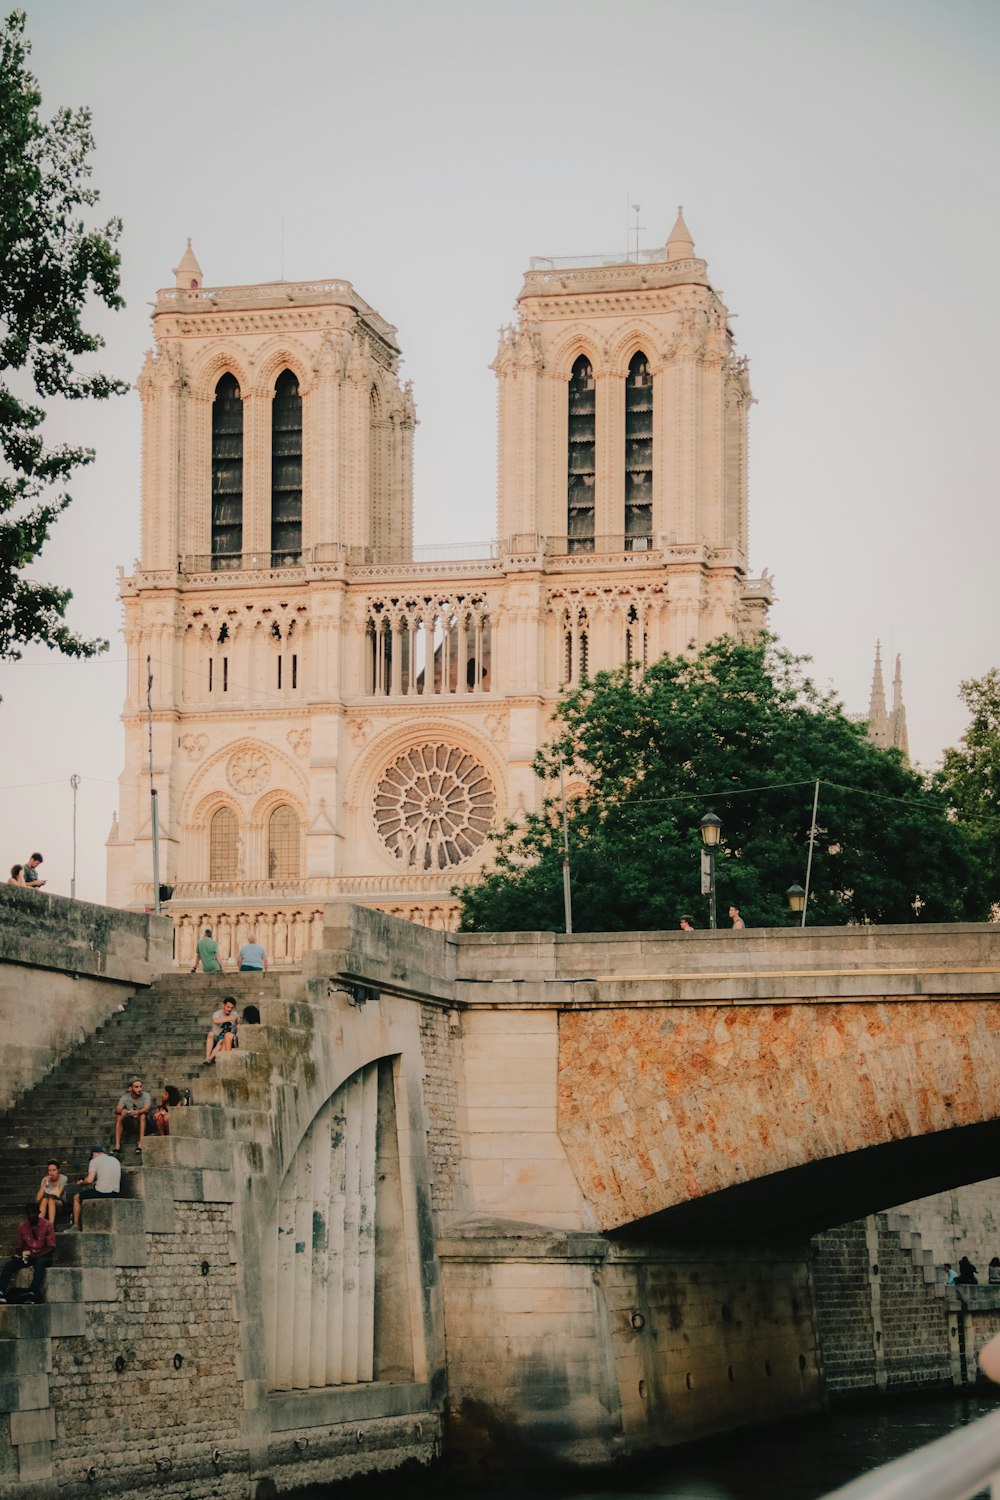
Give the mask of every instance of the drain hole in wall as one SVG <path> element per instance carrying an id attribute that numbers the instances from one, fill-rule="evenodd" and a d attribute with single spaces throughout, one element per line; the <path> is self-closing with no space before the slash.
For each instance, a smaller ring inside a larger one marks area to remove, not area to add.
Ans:
<path id="1" fill-rule="evenodd" d="M 806 1359 L 804 1355 L 800 1353 L 798 1360 L 800 1373 L 804 1373 L 806 1366 Z"/>
<path id="2" fill-rule="evenodd" d="M 731 1365 L 728 1368 L 728 1379 L 730 1383 L 735 1383 L 735 1376 L 734 1371 Z"/>
<path id="3" fill-rule="evenodd" d="M 765 1373 L 767 1377 L 772 1377 L 772 1368 L 769 1360 L 765 1360 L 764 1365 Z"/>
<path id="4" fill-rule="evenodd" d="M 644 1380 L 640 1380 L 638 1384 L 638 1391 L 640 1398 L 644 1400 L 646 1397 L 646 1383 Z"/>
<path id="5" fill-rule="evenodd" d="M 732 1320 L 732 1313 L 730 1307 L 726 1304 L 721 1304 L 721 1317 L 723 1322 L 728 1322 Z"/>
<path id="6" fill-rule="evenodd" d="M 687 1372 L 685 1378 L 686 1389 L 690 1390 L 693 1388 L 693 1383 L 692 1376 L 691 1372 Z"/>

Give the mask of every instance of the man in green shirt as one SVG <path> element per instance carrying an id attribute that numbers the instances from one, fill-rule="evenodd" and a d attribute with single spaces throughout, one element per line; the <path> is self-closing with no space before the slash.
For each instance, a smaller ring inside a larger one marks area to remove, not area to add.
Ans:
<path id="1" fill-rule="evenodd" d="M 213 939 L 211 928 L 205 928 L 203 937 L 198 940 L 196 947 L 196 957 L 191 972 L 196 972 L 200 961 L 203 970 L 206 974 L 222 972 L 222 966 L 218 956 L 218 942 Z"/>

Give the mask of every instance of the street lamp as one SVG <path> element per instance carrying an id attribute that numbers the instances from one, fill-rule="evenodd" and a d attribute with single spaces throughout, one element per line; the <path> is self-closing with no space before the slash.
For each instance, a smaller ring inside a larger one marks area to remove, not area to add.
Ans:
<path id="1" fill-rule="evenodd" d="M 703 845 L 702 866 L 702 893 L 709 895 L 709 925 L 712 930 L 717 928 L 716 911 L 715 863 L 715 852 L 721 840 L 721 820 L 713 813 L 707 813 L 700 822 L 700 832 Z"/>
<path id="2" fill-rule="evenodd" d="M 803 913 L 805 907 L 806 893 L 803 887 L 797 884 L 793 884 L 788 888 L 786 895 L 791 912 L 797 915 Z"/>

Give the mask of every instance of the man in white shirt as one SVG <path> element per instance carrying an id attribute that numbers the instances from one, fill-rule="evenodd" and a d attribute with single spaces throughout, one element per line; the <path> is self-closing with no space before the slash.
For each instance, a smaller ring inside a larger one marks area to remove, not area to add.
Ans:
<path id="1" fill-rule="evenodd" d="M 121 1164 L 115 1157 L 107 1153 L 101 1145 L 94 1145 L 91 1149 L 90 1171 L 86 1177 L 78 1180 L 78 1189 L 73 1198 L 73 1229 L 80 1230 L 81 1204 L 82 1200 L 114 1198 L 120 1197 L 121 1177 Z"/>

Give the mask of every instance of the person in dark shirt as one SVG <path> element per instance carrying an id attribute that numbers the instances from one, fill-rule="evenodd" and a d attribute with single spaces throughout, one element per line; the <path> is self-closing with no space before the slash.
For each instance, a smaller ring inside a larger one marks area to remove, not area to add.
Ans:
<path id="1" fill-rule="evenodd" d="M 12 1277 L 27 1266 L 32 1268 L 33 1274 L 26 1300 L 37 1302 L 41 1300 L 47 1270 L 52 1261 L 56 1247 L 54 1226 L 48 1219 L 41 1217 L 38 1203 L 33 1201 L 25 1204 L 25 1219 L 19 1224 L 14 1253 L 0 1271 L 0 1302 L 7 1302 L 6 1293 Z"/>
<path id="2" fill-rule="evenodd" d="M 967 1257 L 963 1256 L 959 1262 L 959 1273 L 955 1284 L 960 1285 L 978 1285 L 978 1278 L 976 1272 L 976 1268 Z"/>

